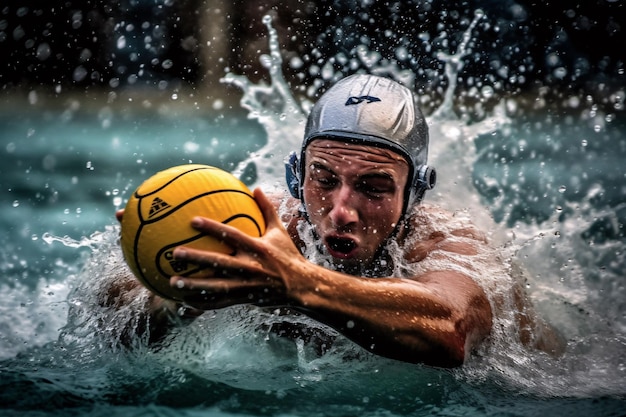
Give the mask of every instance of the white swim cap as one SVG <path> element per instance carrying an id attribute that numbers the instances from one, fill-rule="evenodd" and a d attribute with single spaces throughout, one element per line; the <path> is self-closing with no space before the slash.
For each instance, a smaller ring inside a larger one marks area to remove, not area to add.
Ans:
<path id="1" fill-rule="evenodd" d="M 420 201 L 425 191 L 434 187 L 436 176 L 434 169 L 427 166 L 428 148 L 428 128 L 424 117 L 417 105 L 415 96 L 409 89 L 390 79 L 366 74 L 357 74 L 342 79 L 329 89 L 317 102 L 312 109 L 308 118 L 299 160 L 294 153 L 287 164 L 287 179 L 291 194 L 301 199 L 301 193 L 304 152 L 311 141 L 322 138 L 385 148 L 392 150 L 405 158 L 410 168 L 404 202 L 404 213 L 409 205 Z"/>

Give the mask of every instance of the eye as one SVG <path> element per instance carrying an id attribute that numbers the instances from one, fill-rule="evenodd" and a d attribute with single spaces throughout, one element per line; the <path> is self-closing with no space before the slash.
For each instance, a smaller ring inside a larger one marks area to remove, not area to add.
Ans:
<path id="1" fill-rule="evenodd" d="M 391 182 L 385 179 L 384 180 L 378 179 L 366 179 L 359 182 L 357 186 L 359 191 L 367 195 L 372 198 L 382 198 L 386 196 L 395 192 L 395 188 Z"/>
<path id="2" fill-rule="evenodd" d="M 318 186 L 322 188 L 331 188 L 335 186 L 338 182 L 337 176 L 328 171 L 324 169 L 320 169 L 316 167 L 312 166 L 310 170 L 310 175 L 309 179 L 313 182 Z"/>
<path id="3" fill-rule="evenodd" d="M 382 190 L 381 190 L 376 187 L 366 183 L 361 183 L 359 187 L 358 186 L 359 190 L 367 194 L 377 195 L 382 193 Z"/>
<path id="4" fill-rule="evenodd" d="M 318 184 L 324 188 L 330 188 L 334 187 L 337 183 L 338 182 L 336 178 L 336 177 L 328 175 L 320 175 L 319 177 L 315 178 L 313 178 Z"/>

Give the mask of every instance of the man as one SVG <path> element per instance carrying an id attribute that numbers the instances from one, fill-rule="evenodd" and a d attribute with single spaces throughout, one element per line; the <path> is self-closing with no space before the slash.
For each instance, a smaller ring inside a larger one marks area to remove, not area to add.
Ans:
<path id="1" fill-rule="evenodd" d="M 193 317 L 202 311 L 241 304 L 286 308 L 288 312 L 304 314 L 331 327 L 373 353 L 403 361 L 445 367 L 460 366 L 469 354 L 492 330 L 492 307 L 483 289 L 471 276 L 481 272 L 474 260 L 494 255 L 482 234 L 471 225 L 456 221 L 451 215 L 437 208 L 420 204 L 425 192 L 434 186 L 434 171 L 426 165 L 428 150 L 428 129 L 411 91 L 392 80 L 369 75 L 354 75 L 340 81 L 325 93 L 315 105 L 310 114 L 300 155 L 292 155 L 288 165 L 288 182 L 292 197 L 285 202 L 272 201 L 258 189 L 253 192 L 268 225 L 265 236 L 252 238 L 229 226 L 201 217 L 192 219 L 193 228 L 220 239 L 235 249 L 233 256 L 181 247 L 175 250 L 174 257 L 206 267 L 206 276 L 201 278 L 172 277 L 170 284 L 184 290 L 185 315 Z M 179 307 L 153 295 L 151 305 L 151 327 L 155 335 L 165 328 L 166 318 Z M 136 291 L 131 285 L 107 300 L 113 305 Z M 537 327 L 529 315 L 521 315 L 520 321 L 527 320 L 526 328 Z"/>

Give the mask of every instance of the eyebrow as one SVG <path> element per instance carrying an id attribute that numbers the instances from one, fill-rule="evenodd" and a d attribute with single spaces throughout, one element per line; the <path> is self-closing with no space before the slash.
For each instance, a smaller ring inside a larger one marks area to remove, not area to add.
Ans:
<path id="1" fill-rule="evenodd" d="M 315 169 L 324 170 L 329 172 L 334 173 L 334 171 L 325 165 L 318 162 L 312 162 L 308 164 L 310 169 Z"/>
<path id="2" fill-rule="evenodd" d="M 395 182 L 396 180 L 392 175 L 384 171 L 378 172 L 371 172 L 358 175 L 358 179 L 362 180 L 367 179 L 382 179 L 389 180 Z M 310 169 L 314 169 L 326 171 L 328 173 L 333 175 L 337 175 L 332 169 L 325 165 L 318 162 L 312 162 L 308 165 Z"/>
<path id="3" fill-rule="evenodd" d="M 389 180 L 394 182 L 396 181 L 394 177 L 390 174 L 386 172 L 377 172 L 373 173 L 367 173 L 359 176 L 360 179 L 370 179 L 368 178 L 377 179 L 382 179 Z"/>

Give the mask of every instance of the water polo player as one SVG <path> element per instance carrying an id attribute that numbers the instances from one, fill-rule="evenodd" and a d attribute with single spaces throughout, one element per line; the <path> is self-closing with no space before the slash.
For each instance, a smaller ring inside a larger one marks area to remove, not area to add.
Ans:
<path id="1" fill-rule="evenodd" d="M 201 217 L 189 219 L 196 230 L 221 239 L 236 250 L 234 256 L 182 247 L 173 252 L 176 259 L 206 266 L 208 273 L 202 278 L 171 277 L 170 284 L 181 290 L 187 315 L 194 317 L 202 311 L 243 304 L 284 309 L 288 313 L 304 314 L 334 329 L 372 353 L 402 361 L 447 367 L 458 366 L 492 332 L 492 318 L 498 308 L 497 300 L 489 298 L 477 278 L 499 260 L 483 235 L 466 219 L 421 201 L 426 191 L 434 186 L 435 171 L 427 166 L 428 146 L 428 127 L 411 91 L 392 80 L 370 75 L 354 75 L 339 81 L 320 98 L 310 113 L 300 154 L 291 155 L 287 176 L 291 196 L 285 201 L 273 200 L 257 189 L 254 194 L 267 223 L 266 233 L 260 238 L 250 237 L 226 225 Z M 527 343 L 557 354 L 561 347 L 553 333 L 528 311 L 524 295 L 519 295 L 520 313 L 516 315 Z M 148 308 L 153 338 L 165 332 L 180 306 L 153 296 Z M 113 288 L 118 304 L 138 290 L 130 285 L 122 290 Z"/>

